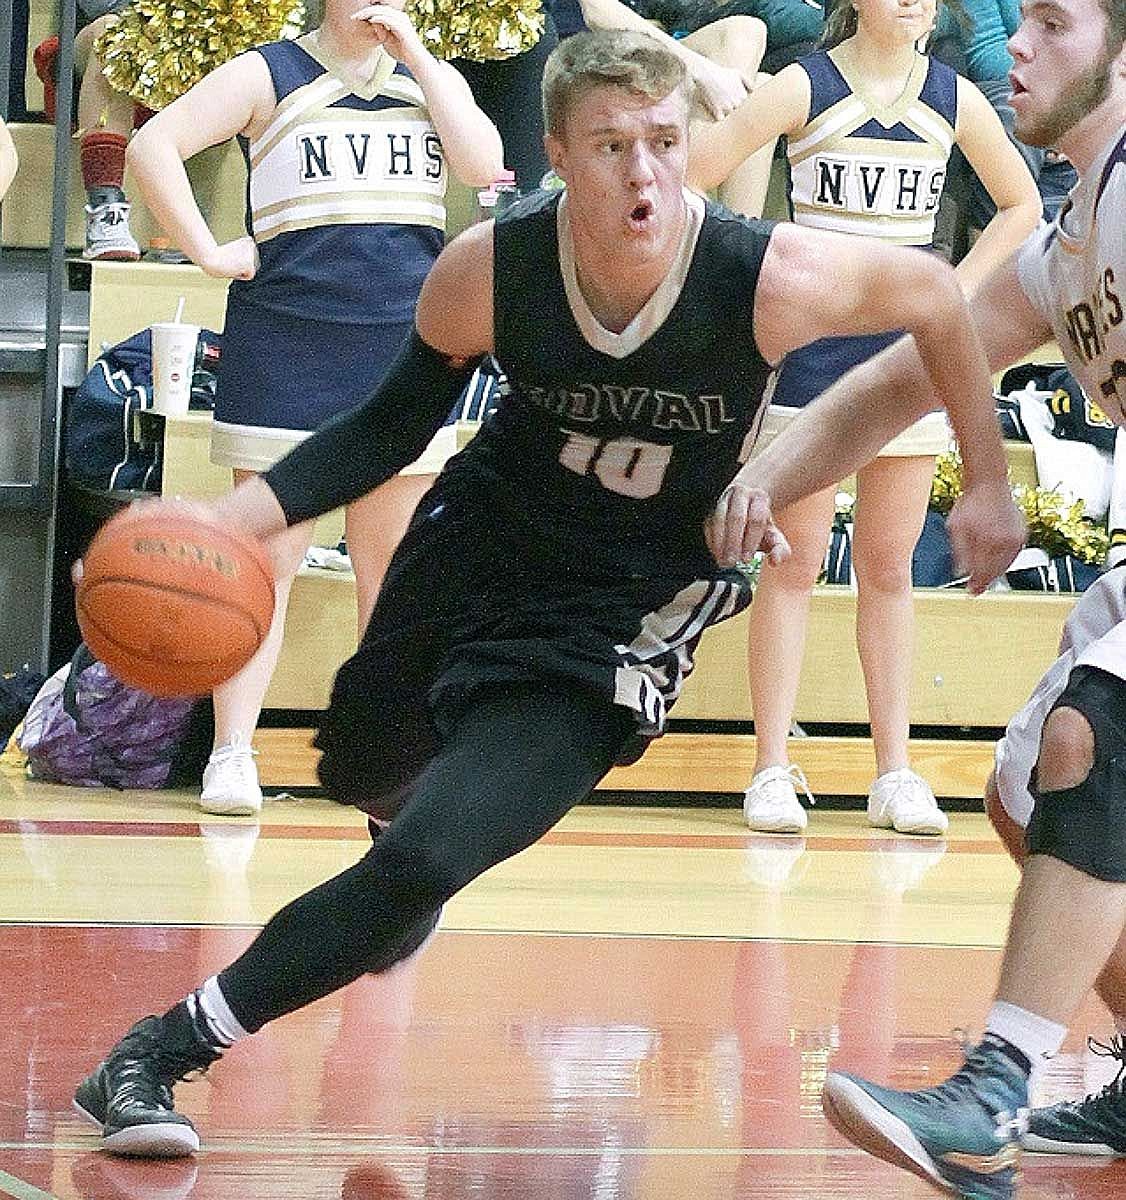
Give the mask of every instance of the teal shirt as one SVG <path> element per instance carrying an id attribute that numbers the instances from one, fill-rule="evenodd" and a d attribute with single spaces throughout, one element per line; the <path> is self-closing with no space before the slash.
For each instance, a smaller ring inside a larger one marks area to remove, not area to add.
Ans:
<path id="1" fill-rule="evenodd" d="M 753 0 L 748 11 L 765 23 L 768 31 L 767 43 L 768 49 L 774 50 L 800 42 L 816 42 L 821 36 L 824 16 L 822 3 L 818 0 Z"/>
<path id="2" fill-rule="evenodd" d="M 769 51 L 804 41 L 817 41 L 821 36 L 826 6 L 819 0 L 751 0 L 739 9 L 764 21 L 768 32 L 767 44 Z M 957 31 L 958 24 L 947 8 L 941 4 L 936 36 L 947 36 Z M 1010 0 L 994 0 L 994 2 L 1009 5 Z M 1019 11 L 1019 0 L 1015 0 L 1012 7 Z M 983 5 L 983 0 L 977 0 L 978 5 Z"/>
<path id="3" fill-rule="evenodd" d="M 968 78 L 976 82 L 989 79 L 1005 79 L 1012 66 L 1012 59 L 1007 49 L 1007 40 L 1014 33 L 1020 22 L 1020 0 L 964 0 L 965 7 L 972 24 L 966 42 L 965 52 Z"/>

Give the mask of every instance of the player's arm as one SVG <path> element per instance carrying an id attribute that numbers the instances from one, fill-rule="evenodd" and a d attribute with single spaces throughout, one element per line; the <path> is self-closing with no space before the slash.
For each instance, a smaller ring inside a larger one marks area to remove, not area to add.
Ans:
<path id="1" fill-rule="evenodd" d="M 775 228 L 761 271 L 755 304 L 755 338 L 765 357 L 774 362 L 798 345 L 825 336 L 872 332 L 901 326 L 912 335 L 847 374 L 804 411 L 767 450 L 739 472 L 721 502 L 708 534 L 714 554 L 725 563 L 747 558 L 757 546 L 764 516 L 833 483 L 874 458 L 881 447 L 919 417 L 945 403 L 963 451 L 966 483 L 961 561 L 972 574 L 971 587 L 979 590 L 1008 565 L 1022 543 L 1023 531 L 1008 490 L 1004 452 L 993 409 L 989 362 L 1002 366 L 1045 340 L 1044 322 L 1022 293 L 1013 262 L 998 270 L 973 301 L 973 319 L 951 268 L 928 254 L 782 225 Z"/>
<path id="2" fill-rule="evenodd" d="M 802 67 L 795 64 L 785 68 L 758 87 L 723 121 L 693 125 L 689 148 L 688 180 L 690 187 L 704 191 L 717 187 L 755 151 L 804 125 L 808 117 L 811 95 L 809 76 Z"/>
<path id="3" fill-rule="evenodd" d="M 996 211 L 956 270 L 964 290 L 970 295 L 994 268 L 1010 256 L 1038 225 L 1042 216 L 1042 202 L 1038 189 L 1025 161 L 1008 137 L 998 115 L 984 95 L 969 81 L 959 78 L 956 141 L 993 201 Z"/>
<path id="4" fill-rule="evenodd" d="M 260 538 L 269 538 L 291 525 L 313 518 L 360 498 L 417 460 L 448 416 L 481 356 L 493 349 L 492 222 L 473 226 L 444 249 L 428 275 L 416 309 L 415 328 L 369 400 L 331 420 L 262 475 L 248 481 L 215 506 L 217 516 Z M 338 364 L 326 362 L 323 369 L 333 371 Z"/>
<path id="5" fill-rule="evenodd" d="M 276 104 L 272 80 L 264 57 L 252 51 L 222 65 L 147 122 L 133 138 L 126 153 L 129 170 L 150 210 L 174 243 L 208 274 L 220 278 L 252 278 L 256 269 L 256 252 L 252 238 L 244 236 L 220 246 L 208 227 L 194 197 L 183 162 L 205 148 L 225 142 L 237 134 L 265 126 Z"/>

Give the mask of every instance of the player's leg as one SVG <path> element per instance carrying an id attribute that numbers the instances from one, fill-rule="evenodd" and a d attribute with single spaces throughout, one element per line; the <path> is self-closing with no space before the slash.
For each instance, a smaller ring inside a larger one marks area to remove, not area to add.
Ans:
<path id="1" fill-rule="evenodd" d="M 908 766 L 909 698 L 915 629 L 911 573 L 912 555 L 924 523 L 934 471 L 934 455 L 880 456 L 858 472 L 858 490 L 852 545 L 852 561 L 857 580 L 857 643 L 864 676 L 878 774 L 868 799 L 868 817 L 872 824 L 905 833 L 942 834 L 949 825 L 929 786 Z"/>
<path id="2" fill-rule="evenodd" d="M 411 953 L 427 935 L 442 904 L 484 870 L 532 844 L 590 791 L 611 766 L 634 729 L 632 716 L 584 689 L 522 684 L 502 686 L 481 694 L 447 730 L 437 756 L 421 771 L 407 805 L 359 863 L 295 900 L 275 915 L 241 957 L 163 1015 L 139 1022 L 77 1091 L 79 1108 L 102 1127 L 106 1149 L 143 1156 L 174 1156 L 192 1152 L 199 1142 L 189 1122 L 172 1110 L 171 1087 L 192 1070 L 204 1069 L 238 1038 L 343 986 L 367 972 L 384 970 Z"/>
<path id="3" fill-rule="evenodd" d="M 1126 683 L 1109 674 L 1080 667 L 1046 721 L 1036 775 L 1037 803 L 1028 835 L 1029 854 L 1014 907 L 997 999 L 1067 1026 L 1082 1001 L 1092 980 L 1115 1020 L 1119 1034 L 1104 1051 L 1121 1062 L 1118 1076 L 1109 1086 L 1079 1102 L 1065 1102 L 1032 1112 L 1024 1144 L 1032 1150 L 1089 1154 L 1126 1154 L 1126 1098 L 1123 1076 L 1126 1071 L 1126 973 L 1126 863 L 1115 863 L 1093 844 L 1104 837 L 1103 824 L 1116 821 L 1120 832 L 1126 824 L 1126 779 L 1117 760 L 1126 748 Z M 1058 961 L 1060 945 L 1068 946 L 1066 958 L 1054 971 L 1043 971 L 1043 961 Z M 1030 957 L 1045 953 L 1038 970 Z"/>
<path id="4" fill-rule="evenodd" d="M 345 538 L 355 574 L 358 632 L 361 637 L 366 628 L 390 560 L 405 532 L 421 498 L 433 484 L 435 476 L 431 474 L 401 474 L 388 481 L 373 492 L 349 505 L 346 511 Z"/>
<path id="5" fill-rule="evenodd" d="M 1034 1065 L 1060 1048 L 1068 1024 L 1121 939 L 1126 916 L 1126 683 L 1107 673 L 1082 666 L 1073 672 L 1044 724 L 1033 791 L 1035 801 L 1028 833 L 1028 856 L 1013 913 L 996 1001 L 987 1021 L 986 1035 L 958 1074 L 935 1089 L 900 1093 L 845 1075 L 830 1075 L 824 1095 L 825 1112 L 843 1133 L 865 1149 L 934 1181 L 962 1189 L 964 1195 L 1006 1199 L 1014 1194 L 1020 1138 L 1025 1134 L 1029 1076 Z M 1116 1141 L 1125 1128 L 1119 1088 L 1104 1109 L 1099 1129 L 1090 1131 L 1092 1139 L 1113 1149 L 1126 1149 Z"/>
<path id="6" fill-rule="evenodd" d="M 220 815 L 252 815 L 261 809 L 262 798 L 251 743 L 266 693 L 280 654 L 291 586 L 313 536 L 313 523 L 307 522 L 290 528 L 270 542 L 269 549 L 275 572 L 275 606 L 270 630 L 251 660 L 239 673 L 214 691 L 215 733 L 212 755 L 204 773 L 200 804 L 204 811 Z M 253 472 L 235 469 L 236 484 L 251 476 Z"/>
<path id="7" fill-rule="evenodd" d="M 738 15 L 711 22 L 684 38 L 684 44 L 717 64 L 738 70 L 747 82 L 753 81 L 758 85 L 768 77 L 757 72 L 766 47 L 766 26 L 756 17 Z M 762 216 L 773 160 L 774 142 L 753 153 L 720 184 L 717 190 L 718 199 L 733 211 L 752 217 Z"/>
<path id="8" fill-rule="evenodd" d="M 780 565 L 762 565 L 749 620 L 748 667 L 756 740 L 756 770 L 744 798 L 744 813 L 750 828 L 774 832 L 799 832 L 808 822 L 794 784 L 808 794 L 808 788 L 799 769 L 789 764 L 788 742 L 803 661 L 811 592 L 821 570 L 832 522 L 834 489 L 828 489 L 793 504 L 775 518 L 793 550 L 790 558 Z"/>
<path id="9" fill-rule="evenodd" d="M 995 771 L 991 771 L 984 790 L 984 806 L 991 823 L 1006 849 L 1017 864 L 1022 867 L 1028 855 L 1025 841 L 1026 826 L 1017 822 L 1006 809 L 998 791 L 997 780 Z"/>
<path id="10" fill-rule="evenodd" d="M 1023 1140 L 1025 1148 L 1043 1152 L 1111 1154 L 1126 1138 L 1126 1101 L 1122 1098 L 1126 1065 L 1107 1087 L 1078 1100 L 1059 1103 L 1030 1112 L 1029 1131 Z M 1029 800 L 1023 780 L 1030 768 L 1020 766 L 1028 756 L 1022 743 L 1034 734 L 1038 741 L 1041 727 L 1033 711 L 1028 719 L 1020 713 L 1011 724 L 999 748 L 999 762 L 1005 762 L 1004 787 L 998 772 L 991 772 L 985 788 L 985 808 L 1000 839 L 1022 869 L 1027 859 L 1026 829 L 1030 815 Z M 1094 1052 L 1123 1061 L 1126 1053 L 1126 935 L 1124 931 L 1096 983 L 1096 990 L 1113 1017 L 1117 1032 L 1107 1045 L 1091 1042 Z"/>

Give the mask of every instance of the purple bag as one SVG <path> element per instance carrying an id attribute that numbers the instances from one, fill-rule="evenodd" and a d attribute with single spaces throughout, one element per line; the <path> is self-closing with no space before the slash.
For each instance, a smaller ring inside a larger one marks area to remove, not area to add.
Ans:
<path id="1" fill-rule="evenodd" d="M 17 744 L 27 754 L 32 778 L 74 786 L 153 789 L 198 783 L 208 756 L 214 719 L 210 700 L 154 697 L 117 679 L 82 644 L 70 662 L 45 681 L 28 712 Z"/>

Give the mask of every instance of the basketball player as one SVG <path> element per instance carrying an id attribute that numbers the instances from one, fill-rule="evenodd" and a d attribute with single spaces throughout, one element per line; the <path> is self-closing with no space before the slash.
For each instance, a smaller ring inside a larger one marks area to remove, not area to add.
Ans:
<path id="1" fill-rule="evenodd" d="M 982 1041 L 953 1078 L 934 1089 L 900 1093 L 844 1074 L 830 1074 L 823 1097 L 828 1118 L 855 1143 L 949 1191 L 978 1200 L 1005 1200 L 1014 1195 L 1021 1136 L 1026 1123 L 1030 1069 L 1061 1045 L 1067 1024 L 1094 983 L 1126 1033 L 1126 623 L 1126 574 L 1116 569 L 1086 594 L 1068 625 L 1062 658 L 1052 667 L 999 746 L 993 816 L 1008 844 L 1016 848 L 1022 827 L 1027 858 L 1010 928 L 997 996 Z M 993 273 L 971 306 L 992 365 L 1004 365 L 1054 336 L 1087 397 L 1121 426 L 1126 421 L 1126 0 L 1025 0 L 1022 23 L 1010 41 L 1016 135 L 1028 144 L 1059 147 L 1078 170 L 1079 182 L 1054 225 L 1033 234 L 1009 264 Z M 771 447 L 756 466 L 756 482 L 779 504 L 775 481 L 825 462 L 827 476 L 837 438 L 885 438 L 904 419 L 873 402 L 861 433 L 857 408 L 836 397 L 817 411 L 785 446 Z M 1126 1101 L 1120 1086 L 1083 1104 L 1058 1107 L 1032 1115 L 1032 1146 L 1126 1151 Z M 849 379 L 857 395 L 882 396 L 890 382 L 914 410 L 925 411 L 926 388 L 916 355 L 903 343 Z"/>
<path id="2" fill-rule="evenodd" d="M 218 519 L 265 539 L 368 492 L 415 458 L 441 423 L 481 355 L 494 350 L 512 386 L 495 414 L 423 499 L 391 566 L 360 649 L 340 670 L 319 736 L 322 781 L 332 797 L 392 822 L 360 862 L 282 909 L 240 958 L 162 1016 L 140 1020 L 77 1091 L 76 1103 L 102 1130 L 105 1148 L 134 1155 L 177 1156 L 198 1148 L 196 1130 L 172 1108 L 172 1085 L 263 1025 L 409 955 L 426 939 L 441 904 L 482 872 L 533 843 L 589 792 L 614 763 L 635 759 L 647 738 L 659 734 L 705 628 L 749 603 L 746 578 L 731 567 L 762 545 L 777 557 L 787 548 L 766 519 L 744 538 L 729 516 L 719 538 L 739 551 L 712 557 L 704 524 L 752 443 L 769 367 L 804 339 L 904 325 L 916 336 L 934 389 L 947 397 L 972 468 L 961 533 L 979 587 L 1010 562 L 1024 534 L 1006 486 L 1003 452 L 991 407 L 988 371 L 953 271 L 924 253 L 746 220 L 710 206 L 684 189 L 689 95 L 681 62 L 643 32 L 578 34 L 553 52 L 544 75 L 548 156 L 567 189 L 528 197 L 496 221 L 473 227 L 443 250 L 422 291 L 414 333 L 369 402 L 329 423 L 279 463 L 208 508 Z"/>

